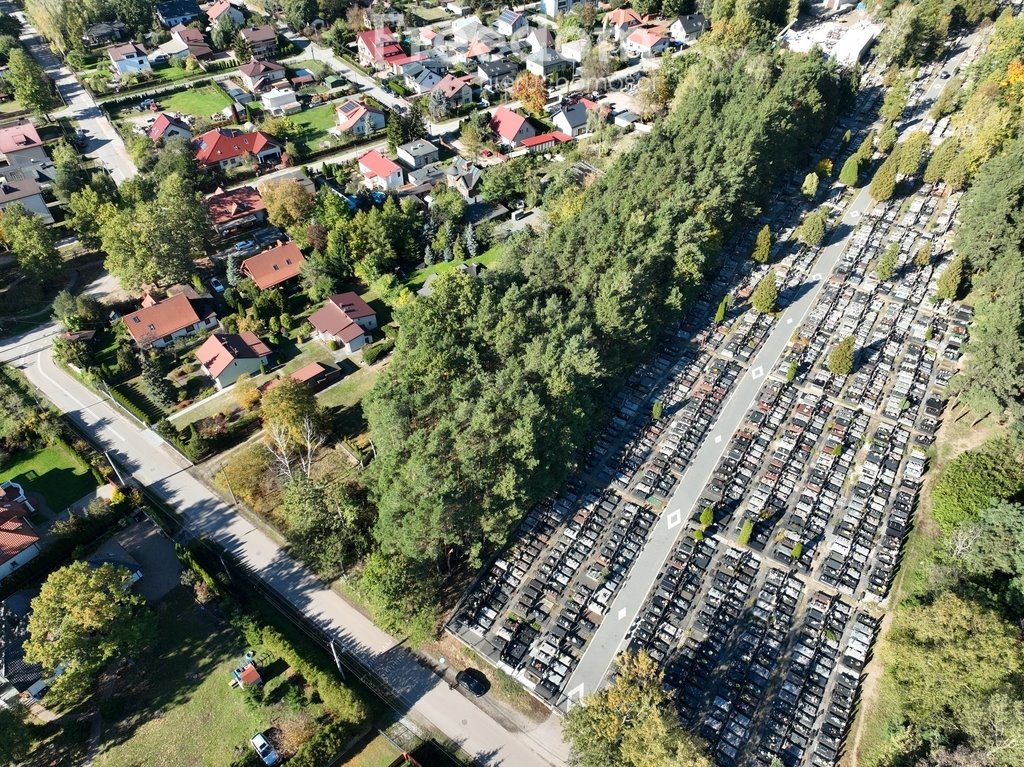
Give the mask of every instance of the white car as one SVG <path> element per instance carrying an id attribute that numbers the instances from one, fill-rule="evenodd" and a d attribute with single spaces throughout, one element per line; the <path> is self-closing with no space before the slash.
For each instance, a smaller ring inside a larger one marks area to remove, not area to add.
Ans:
<path id="1" fill-rule="evenodd" d="M 265 765 L 269 767 L 279 762 L 279 755 L 262 733 L 259 733 L 251 738 L 251 744 Z"/>

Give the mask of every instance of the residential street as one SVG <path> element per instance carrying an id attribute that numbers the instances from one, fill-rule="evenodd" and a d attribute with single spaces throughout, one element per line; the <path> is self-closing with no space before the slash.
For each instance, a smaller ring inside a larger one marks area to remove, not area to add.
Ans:
<path id="1" fill-rule="evenodd" d="M 73 75 L 52 52 L 21 11 L 8 0 L 1 0 L 0 9 L 15 16 L 23 21 L 24 25 L 21 39 L 34 57 L 52 78 L 66 107 L 52 112 L 51 117 L 68 117 L 79 122 L 80 128 L 85 131 L 88 143 L 84 151 L 87 156 L 99 161 L 110 170 L 112 179 L 119 184 L 136 175 L 138 171 L 128 155 L 123 142 L 108 119 L 103 114 L 92 97 L 78 82 Z"/>
<path id="2" fill-rule="evenodd" d="M 16 366 L 59 408 L 90 432 L 134 477 L 180 511 L 190 533 L 214 540 L 251 569 L 268 585 L 336 637 L 349 652 L 371 668 L 409 705 L 408 718 L 443 731 L 483 764 L 516 767 L 565 763 L 568 751 L 561 739 L 559 719 L 554 715 L 531 732 L 510 733 L 457 690 L 453 690 L 430 671 L 422 667 L 395 639 L 386 634 L 289 556 L 277 544 L 218 499 L 187 471 L 187 462 L 169 451 L 151 430 L 141 430 L 108 403 L 59 368 L 50 355 L 50 342 L 57 329 L 51 324 L 0 344 L 0 361 Z"/>

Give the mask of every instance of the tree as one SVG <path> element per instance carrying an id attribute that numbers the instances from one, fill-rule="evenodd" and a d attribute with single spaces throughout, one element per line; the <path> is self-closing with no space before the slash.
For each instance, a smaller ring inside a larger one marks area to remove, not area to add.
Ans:
<path id="1" fill-rule="evenodd" d="M 52 305 L 53 318 L 68 331 L 77 331 L 92 325 L 97 325 L 103 322 L 105 317 L 105 310 L 102 304 L 91 296 L 84 294 L 75 296 L 66 290 L 62 290 L 54 298 Z"/>
<path id="2" fill-rule="evenodd" d="M 874 145 L 876 136 L 875 130 L 870 130 L 858 148 L 855 154 L 863 162 L 870 162 L 874 154 L 875 149 Z"/>
<path id="3" fill-rule="evenodd" d="M 777 280 L 774 270 L 770 269 L 759 282 L 752 295 L 751 303 L 754 309 L 760 313 L 769 314 L 775 311 L 778 297 Z"/>
<path id="4" fill-rule="evenodd" d="M 211 39 L 215 48 L 219 50 L 223 50 L 228 48 L 236 37 L 241 38 L 237 34 L 238 30 L 231 17 L 231 13 L 222 13 L 218 18 L 211 31 Z"/>
<path id="5" fill-rule="evenodd" d="M 452 105 L 451 100 L 447 97 L 443 91 L 437 89 L 430 91 L 427 109 L 432 120 L 439 121 L 446 119 L 451 115 L 452 109 Z"/>
<path id="6" fill-rule="evenodd" d="M 232 47 L 235 60 L 240 63 L 250 62 L 254 57 L 254 53 L 251 45 L 247 39 L 240 34 L 236 34 L 234 38 Z"/>
<path id="7" fill-rule="evenodd" d="M 737 538 L 737 542 L 741 545 L 745 546 L 748 545 L 753 533 L 753 521 L 749 518 L 745 518 Z"/>
<path id="8" fill-rule="evenodd" d="M 20 37 L 22 30 L 22 24 L 20 20 L 8 13 L 4 12 L 0 14 L 0 35 L 8 36 L 16 38 Z"/>
<path id="9" fill-rule="evenodd" d="M 79 236 L 79 240 L 84 247 L 91 248 L 98 248 L 101 242 L 100 235 L 99 213 L 104 202 L 102 198 L 93 187 L 87 186 L 82 189 L 71 194 L 68 206 L 71 212 L 70 223 Z"/>
<path id="10" fill-rule="evenodd" d="M 261 396 L 260 390 L 248 374 L 242 374 L 236 381 L 234 388 L 234 396 L 237 403 L 244 410 L 249 411 L 253 411 L 259 403 Z"/>
<path id="11" fill-rule="evenodd" d="M 295 31 L 300 31 L 318 17 L 318 9 L 316 0 L 282 0 L 281 5 L 284 18 L 288 25 Z"/>
<path id="12" fill-rule="evenodd" d="M 886 281 L 892 278 L 895 273 L 898 261 L 899 249 L 899 245 L 893 242 L 886 250 L 876 263 L 874 271 L 877 277 L 880 281 Z"/>
<path id="13" fill-rule="evenodd" d="M 32 602 L 28 625 L 28 638 L 24 645 L 26 661 L 41 665 L 46 675 L 52 674 L 59 665 L 64 671 L 54 682 L 49 692 L 55 699 L 70 702 L 79 699 L 95 681 L 107 662 L 138 655 L 152 639 L 155 625 L 153 615 L 145 608 L 145 600 L 130 589 L 131 575 L 127 569 L 106 563 L 95 567 L 84 561 L 77 561 L 51 573 Z"/>
<path id="14" fill-rule="evenodd" d="M 616 660 L 617 672 L 611 685 L 596 693 L 587 696 L 567 714 L 563 721 L 563 733 L 571 748 L 570 762 L 579 767 L 606 767 L 611 764 L 623 767 L 648 767 L 652 765 L 673 765 L 677 767 L 710 767 L 704 744 L 679 726 L 677 713 L 671 699 L 663 688 L 663 675 L 658 666 L 647 654 L 626 652 Z"/>
<path id="15" fill-rule="evenodd" d="M 727 295 L 722 298 L 717 308 L 714 320 L 717 325 L 724 321 L 729 305 L 729 296 Z"/>
<path id="16" fill-rule="evenodd" d="M 770 227 L 766 224 L 759 230 L 752 255 L 752 259 L 757 263 L 767 263 L 770 256 L 772 244 L 772 239 Z"/>
<path id="17" fill-rule="evenodd" d="M 475 160 L 479 155 L 484 143 L 483 130 L 479 123 L 471 117 L 463 121 L 460 126 L 460 142 L 465 152 L 469 155 L 470 159 Z"/>
<path id="18" fill-rule="evenodd" d="M 897 162 L 894 162 L 893 156 L 889 156 L 882 164 L 875 173 L 869 188 L 870 193 L 873 198 L 878 201 L 886 201 L 892 198 L 895 192 L 897 183 Z"/>
<path id="19" fill-rule="evenodd" d="M 158 361 L 153 354 L 145 354 L 143 358 L 141 375 L 144 383 L 150 395 L 156 403 L 165 408 L 174 404 L 176 400 L 176 391 L 170 381 L 165 377 Z"/>
<path id="20" fill-rule="evenodd" d="M 800 226 L 797 233 L 800 240 L 806 245 L 811 247 L 815 247 L 821 244 L 824 240 L 826 232 L 826 213 L 819 209 L 808 214 Z"/>
<path id="21" fill-rule="evenodd" d="M 12 705 L 0 707 L 0 732 L 3 732 L 3 738 L 0 738 L 0 764 L 20 763 L 29 753 L 33 746 L 35 739 L 27 720 L 28 708 L 16 702 Z"/>
<path id="22" fill-rule="evenodd" d="M 276 428 L 282 430 L 289 441 L 299 443 L 304 442 L 304 428 L 306 423 L 311 421 L 318 426 L 322 415 L 313 392 L 310 387 L 289 377 L 283 377 L 279 384 L 263 395 L 260 410 L 261 417 L 265 428 L 271 430 Z"/>
<path id="23" fill-rule="evenodd" d="M 15 254 L 20 269 L 25 278 L 37 285 L 43 285 L 60 278 L 62 270 L 62 260 L 56 249 L 53 235 L 40 216 L 28 211 L 21 203 L 12 203 L 0 215 L 0 227 L 3 237 Z"/>
<path id="24" fill-rule="evenodd" d="M 714 521 L 714 508 L 711 506 L 706 506 L 702 511 L 700 517 L 700 523 L 705 530 L 712 525 Z"/>
<path id="25" fill-rule="evenodd" d="M 794 561 L 798 560 L 802 557 L 803 551 L 803 544 L 801 541 L 797 541 L 794 545 L 791 551 L 791 556 Z"/>
<path id="26" fill-rule="evenodd" d="M 853 335 L 845 338 L 835 346 L 830 354 L 827 365 L 828 368 L 831 373 L 838 376 L 847 376 L 853 372 L 854 362 L 854 346 L 855 340 Z"/>
<path id="27" fill-rule="evenodd" d="M 470 222 L 466 226 L 464 230 L 464 238 L 467 257 L 471 259 L 476 257 L 478 253 L 478 246 L 475 233 L 474 225 Z"/>
<path id="28" fill-rule="evenodd" d="M 9 53 L 8 70 L 5 76 L 6 82 L 13 90 L 17 99 L 22 105 L 38 114 L 44 114 L 52 104 L 52 95 L 50 89 L 50 80 L 41 67 L 24 48 L 16 48 Z"/>
<path id="29" fill-rule="evenodd" d="M 787 382 L 793 382 L 796 378 L 799 369 L 799 365 L 796 361 L 792 361 L 789 365 L 787 369 L 786 378 Z"/>
<path id="30" fill-rule="evenodd" d="M 817 173 L 811 172 L 806 175 L 801 187 L 801 192 L 808 200 L 812 200 L 817 196 L 819 184 L 819 177 Z"/>
<path id="31" fill-rule="evenodd" d="M 944 300 L 955 300 L 958 296 L 964 280 L 966 259 L 961 255 L 956 255 L 940 276 L 937 283 L 936 294 L 937 298 Z"/>
<path id="32" fill-rule="evenodd" d="M 544 80 L 541 76 L 528 72 L 522 72 L 517 77 L 511 89 L 512 98 L 520 102 L 526 111 L 535 116 L 543 115 L 547 97 L 547 93 Z"/>
<path id="33" fill-rule="evenodd" d="M 955 136 L 950 136 L 940 144 L 932 155 L 925 169 L 923 180 L 927 183 L 936 183 L 944 179 L 952 163 L 960 151 L 959 139 Z"/>
<path id="34" fill-rule="evenodd" d="M 428 132 L 422 114 L 419 110 L 409 110 L 405 115 L 394 113 L 388 115 L 386 125 L 386 134 L 389 153 L 395 153 L 397 147 L 416 139 L 425 138 Z"/>
<path id="35" fill-rule="evenodd" d="M 307 222 L 312 214 L 314 205 L 314 195 L 306 189 L 298 179 L 287 179 L 263 185 L 261 192 L 261 196 L 266 207 L 268 219 L 274 225 L 284 229 L 288 229 Z"/>
<path id="36" fill-rule="evenodd" d="M 930 136 L 923 131 L 915 131 L 901 144 L 898 159 L 898 172 L 905 176 L 913 176 L 917 174 L 925 160 L 930 146 Z"/>
<path id="37" fill-rule="evenodd" d="M 652 412 L 651 417 L 653 421 L 657 421 L 661 420 L 663 413 L 663 402 L 659 399 L 653 403 L 652 408 Z"/>
<path id="38" fill-rule="evenodd" d="M 898 134 L 895 128 L 890 127 L 882 132 L 878 138 L 877 147 L 878 151 L 884 154 L 889 154 L 897 144 Z"/>
<path id="39" fill-rule="evenodd" d="M 926 242 L 919 248 L 915 255 L 914 262 L 917 267 L 922 268 L 926 268 L 931 264 L 933 249 L 932 242 Z"/>
<path id="40" fill-rule="evenodd" d="M 606 52 L 596 45 L 592 45 L 583 56 L 580 66 L 580 73 L 583 84 L 584 90 L 595 90 L 600 87 L 604 79 L 612 73 L 614 61 Z"/>
<path id="41" fill-rule="evenodd" d="M 852 154 L 844 163 L 840 172 L 839 178 L 840 182 L 850 187 L 857 187 L 859 179 L 860 157 L 856 154 Z"/>

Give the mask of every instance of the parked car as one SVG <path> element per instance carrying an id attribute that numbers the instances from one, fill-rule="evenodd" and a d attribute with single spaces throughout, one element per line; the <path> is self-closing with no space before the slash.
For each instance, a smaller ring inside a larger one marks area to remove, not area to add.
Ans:
<path id="1" fill-rule="evenodd" d="M 234 250 L 237 252 L 241 252 L 253 249 L 258 245 L 254 240 L 246 239 L 247 240 L 242 240 L 234 244 Z"/>
<path id="2" fill-rule="evenodd" d="M 211 288 L 217 293 L 224 293 L 225 287 L 221 281 L 217 278 L 211 278 L 209 282 Z"/>
<path id="3" fill-rule="evenodd" d="M 262 733 L 259 733 L 251 738 L 251 744 L 263 763 L 269 767 L 279 762 L 279 755 Z"/>
<path id="4" fill-rule="evenodd" d="M 465 688 L 477 697 L 481 697 L 489 690 L 490 684 L 482 672 L 476 669 L 469 668 L 461 671 L 456 675 L 456 680 L 457 684 Z"/>

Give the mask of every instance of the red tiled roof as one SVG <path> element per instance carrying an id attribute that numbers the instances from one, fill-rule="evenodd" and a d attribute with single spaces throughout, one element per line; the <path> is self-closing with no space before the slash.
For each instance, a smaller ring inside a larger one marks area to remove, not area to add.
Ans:
<path id="1" fill-rule="evenodd" d="M 240 73 L 248 77 L 254 77 L 261 76 L 269 72 L 283 71 L 284 67 L 274 62 L 261 60 L 254 60 L 239 67 Z"/>
<path id="2" fill-rule="evenodd" d="M 508 142 L 512 142 L 528 119 L 526 117 L 505 107 L 499 107 L 493 114 L 490 123 L 490 127 L 500 136 Z"/>
<path id="3" fill-rule="evenodd" d="M 362 31 L 357 36 L 357 41 L 362 43 L 368 51 L 372 61 L 377 62 L 396 56 L 404 54 L 403 50 L 392 32 L 388 27 Z"/>
<path id="4" fill-rule="evenodd" d="M 149 131 L 149 138 L 154 141 L 163 138 L 168 129 L 173 126 L 188 132 L 191 136 L 191 131 L 188 125 L 179 119 L 170 116 L 165 113 L 161 113 L 154 122 Z"/>
<path id="5" fill-rule="evenodd" d="M 279 144 L 261 131 L 246 133 L 218 128 L 207 132 L 196 138 L 194 143 L 197 148 L 196 155 L 197 162 L 206 165 L 211 165 L 250 153 L 257 154 L 272 146 L 280 148 Z"/>
<path id="6" fill-rule="evenodd" d="M 123 321 L 133 338 L 141 344 L 149 343 L 201 321 L 191 301 L 184 293 L 180 293 L 124 316 Z"/>
<path id="7" fill-rule="evenodd" d="M 632 32 L 627 39 L 637 45 L 646 48 L 651 48 L 658 42 L 666 37 L 662 29 L 658 27 L 636 29 Z"/>
<path id="8" fill-rule="evenodd" d="M 452 99 L 467 85 L 472 83 L 473 77 L 469 75 L 461 76 L 456 76 L 448 73 L 430 90 L 442 92 L 446 98 Z"/>
<path id="9" fill-rule="evenodd" d="M 8 154 L 34 147 L 43 146 L 35 126 L 28 120 L 0 129 L 0 152 Z"/>
<path id="10" fill-rule="evenodd" d="M 146 58 L 146 51 L 136 43 L 130 42 L 124 44 L 112 46 L 107 49 L 109 56 L 113 62 L 118 62 L 133 54 L 137 57 Z"/>
<path id="11" fill-rule="evenodd" d="M 39 541 L 39 537 L 31 527 L 28 522 L 20 518 L 0 522 L 0 564 L 6 563 Z"/>
<path id="12" fill-rule="evenodd" d="M 526 148 L 531 148 L 548 143 L 565 143 L 571 141 L 571 137 L 564 133 L 555 130 L 555 132 L 547 133 L 524 139 L 520 144 Z"/>
<path id="13" fill-rule="evenodd" d="M 359 158 L 358 162 L 360 169 L 364 177 L 385 179 L 395 172 L 402 170 L 395 162 L 385 157 L 375 150 L 371 150 Z"/>
<path id="14" fill-rule="evenodd" d="M 633 9 L 621 7 L 608 13 L 604 18 L 605 23 L 617 27 L 627 24 L 637 25 L 641 23 L 642 19 Z"/>
<path id="15" fill-rule="evenodd" d="M 178 24 L 170 30 L 175 35 L 184 43 L 205 43 L 205 38 L 200 30 L 180 24 Z"/>
<path id="16" fill-rule="evenodd" d="M 252 332 L 247 331 L 240 334 L 213 334 L 194 352 L 200 363 L 213 378 L 218 378 L 230 364 L 238 359 L 259 359 L 270 354 L 270 348 Z"/>
<path id="17" fill-rule="evenodd" d="M 232 4 L 226 0 L 217 0 L 207 11 L 207 15 L 211 22 L 215 22 L 222 14 L 228 11 L 232 8 Z"/>
<path id="18" fill-rule="evenodd" d="M 305 258 L 294 241 L 290 241 L 275 246 L 243 261 L 241 265 L 241 271 L 246 274 L 262 289 L 269 289 L 287 280 L 298 276 L 301 266 L 305 262 Z"/>
<path id="19" fill-rule="evenodd" d="M 259 192 L 254 186 L 243 186 L 226 192 L 220 189 L 206 198 L 204 204 L 208 211 L 213 224 L 222 224 L 233 220 L 265 209 L 265 205 Z"/>

